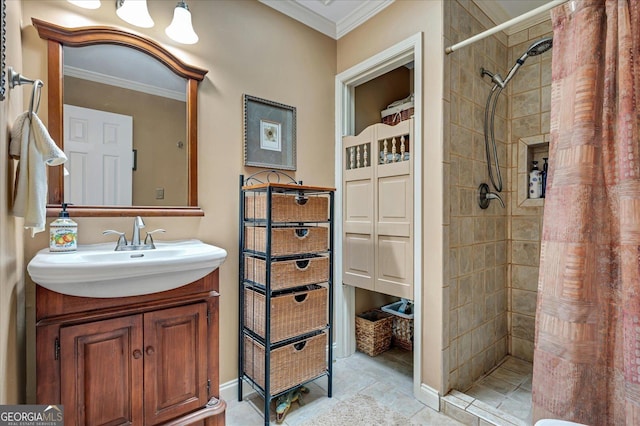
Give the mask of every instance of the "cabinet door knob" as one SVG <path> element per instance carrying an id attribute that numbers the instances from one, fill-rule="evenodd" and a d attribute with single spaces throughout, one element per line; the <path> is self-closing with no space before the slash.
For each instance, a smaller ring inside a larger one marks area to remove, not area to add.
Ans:
<path id="1" fill-rule="evenodd" d="M 142 352 L 138 349 L 137 349 L 133 351 L 133 355 L 134 359 L 138 359 L 141 358 L 142 354 Z"/>
<path id="2" fill-rule="evenodd" d="M 146 354 L 148 355 L 152 355 L 154 352 L 155 351 L 153 347 L 152 346 L 148 346 L 146 349 Z"/>

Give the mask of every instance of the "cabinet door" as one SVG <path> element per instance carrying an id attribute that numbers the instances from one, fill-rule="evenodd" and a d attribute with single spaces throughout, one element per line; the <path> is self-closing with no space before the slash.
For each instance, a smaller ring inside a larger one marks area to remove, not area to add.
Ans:
<path id="1" fill-rule="evenodd" d="M 143 420 L 142 402 L 143 370 L 142 343 L 142 315 L 135 315 L 125 317 L 60 328 L 61 403 L 65 406 L 65 425 L 125 425 L 132 424 L 141 425 Z"/>
<path id="2" fill-rule="evenodd" d="M 145 346 L 144 350 L 145 366 L 144 370 L 145 390 L 145 424 L 154 425 L 176 417 L 204 406 L 208 402 L 207 387 L 207 303 L 200 303 L 156 311 L 144 314 L 144 326 Z"/>

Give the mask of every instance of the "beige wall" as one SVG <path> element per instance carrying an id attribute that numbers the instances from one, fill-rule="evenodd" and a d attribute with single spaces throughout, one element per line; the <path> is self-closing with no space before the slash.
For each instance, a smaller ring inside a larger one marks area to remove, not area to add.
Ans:
<path id="1" fill-rule="evenodd" d="M 188 200 L 186 126 L 186 106 L 185 102 L 72 77 L 65 77 L 64 103 L 72 105 L 131 116 L 133 120 L 133 148 L 137 150 L 137 169 L 132 173 L 133 185 L 133 205 L 146 206 L 187 206 Z M 156 188 L 164 188 L 164 199 L 156 200 L 155 195 Z M 183 141 L 183 148 L 178 147 L 178 141 Z"/>
<path id="2" fill-rule="evenodd" d="M 361 26 L 344 36 L 338 41 L 337 58 L 337 73 L 342 72 L 405 39 L 422 31 L 423 49 L 423 68 L 429 77 L 422 80 L 423 88 L 422 140 L 424 169 L 422 178 L 423 192 L 423 238 L 422 242 L 424 257 L 422 264 L 422 335 L 414 338 L 422 343 L 422 363 L 421 382 L 439 391 L 447 390 L 442 372 L 443 362 L 443 288 L 446 282 L 443 278 L 443 226 L 444 222 L 442 205 L 443 199 L 443 118 L 442 95 L 444 45 L 443 40 L 443 1 L 407 1 L 395 2 Z"/>
<path id="3" fill-rule="evenodd" d="M 23 87 L 10 90 L 5 80 L 6 99 L 0 103 L 0 166 L 0 177 L 0 404 L 25 403 L 25 371 L 24 278 L 24 260 L 22 255 L 24 235 L 22 229 L 22 219 L 15 219 L 9 212 L 15 169 L 15 161 L 8 159 L 9 131 L 16 117 L 23 112 Z M 19 24 L 21 17 L 20 3 L 7 1 L 6 64 L 13 67 L 17 71 L 22 71 L 22 56 L 20 47 L 21 39 Z M 30 93 L 30 87 L 24 92 Z"/>
<path id="4" fill-rule="evenodd" d="M 542 231 L 543 206 L 535 207 L 520 205 L 518 198 L 518 186 L 527 186 L 528 182 L 518 175 L 518 169 L 530 170 L 532 164 L 519 165 L 518 161 L 522 161 L 522 156 L 518 155 L 519 139 L 548 134 L 550 130 L 549 120 L 551 93 L 551 51 L 541 55 L 529 57 L 509 85 L 510 103 L 510 132 L 509 155 L 510 161 L 509 188 L 511 192 L 510 203 L 510 245 L 509 258 L 510 262 L 509 301 L 510 331 L 510 354 L 526 360 L 533 361 L 535 315 L 537 295 L 540 243 Z M 552 35 L 551 21 L 546 21 L 528 29 L 515 33 L 509 37 L 509 64 L 513 64 L 528 48 L 535 40 Z M 542 169 L 542 160 L 539 165 Z"/>
<path id="5" fill-rule="evenodd" d="M 506 37 L 501 33 L 458 50 L 446 58 L 445 94 L 449 94 L 445 101 L 445 122 L 449 132 L 445 138 L 445 160 L 449 165 L 448 185 L 449 203 L 444 205 L 450 212 L 449 239 L 443 242 L 448 249 L 449 263 L 449 309 L 449 386 L 462 391 L 496 365 L 507 353 L 507 210 L 496 201 L 492 201 L 488 209 L 482 210 L 477 203 L 478 186 L 482 183 L 490 184 L 487 168 L 483 127 L 486 100 L 493 85 L 488 77 L 482 78 L 479 71 L 481 66 L 505 76 L 507 56 Z M 449 1 L 445 7 L 445 32 L 448 44 L 454 44 L 495 25 L 473 2 Z M 507 183 L 507 95 L 503 93 L 498 102 L 495 131 L 504 186 L 503 198 L 508 204 Z"/>
<path id="6" fill-rule="evenodd" d="M 194 26 L 200 38 L 199 44 L 183 47 L 171 43 L 163 32 L 170 20 L 174 4 L 169 2 L 149 2 L 149 9 L 156 23 L 155 28 L 133 30 L 159 41 L 186 62 L 210 70 L 205 79 L 200 83 L 198 105 L 199 202 L 205 213 L 204 218 L 146 218 L 147 227 L 167 229 L 162 238 L 167 240 L 194 237 L 226 249 L 229 257 L 221 268 L 220 363 L 220 379 L 222 384 L 237 378 L 238 286 L 238 175 L 256 170 L 243 167 L 242 93 L 248 94 L 297 107 L 297 170 L 293 175 L 308 184 L 332 186 L 334 182 L 334 81 L 336 66 L 336 42 L 256 1 L 219 1 L 190 2 Z M 76 26 L 96 24 L 127 26 L 116 17 L 113 2 L 102 2 L 102 7 L 95 11 L 82 10 L 62 0 L 54 1 L 22 1 L 25 73 L 33 77 L 45 77 L 44 52 L 45 44 L 30 24 L 30 18 L 35 17 L 65 26 Z M 106 241 L 100 231 L 109 228 L 130 232 L 132 218 L 75 218 L 79 223 L 79 243 Z M 37 250 L 47 246 L 46 235 L 27 240 L 25 258 L 28 262 Z M 33 298 L 33 284 L 28 282 L 29 297 Z M 29 387 L 33 395 L 33 378 Z"/>

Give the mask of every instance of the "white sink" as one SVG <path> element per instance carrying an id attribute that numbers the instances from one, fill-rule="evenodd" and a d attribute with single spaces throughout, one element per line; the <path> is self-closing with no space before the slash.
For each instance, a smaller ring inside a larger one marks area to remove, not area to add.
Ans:
<path id="1" fill-rule="evenodd" d="M 160 292 L 173 289 L 188 284 L 205 276 L 219 267 L 226 260 L 227 253 L 224 249 L 194 239 L 181 241 L 155 242 L 156 249 L 127 251 L 115 251 L 115 242 L 80 246 L 76 252 L 66 253 L 51 252 L 47 249 L 40 250 L 26 267 L 33 281 L 50 290 L 67 295 L 100 298 L 135 296 Z"/>

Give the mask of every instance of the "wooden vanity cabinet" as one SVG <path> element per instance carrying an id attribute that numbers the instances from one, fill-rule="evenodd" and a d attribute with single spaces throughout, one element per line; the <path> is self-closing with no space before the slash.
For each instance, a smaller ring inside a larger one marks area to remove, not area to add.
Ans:
<path id="1" fill-rule="evenodd" d="M 39 404 L 63 404 L 65 413 L 65 425 L 128 425 L 191 424 L 224 425 L 225 403 L 219 399 L 218 356 L 218 270 L 204 278 L 174 290 L 149 295 L 106 299 L 67 296 L 36 286 L 36 345 L 37 399 Z"/>

